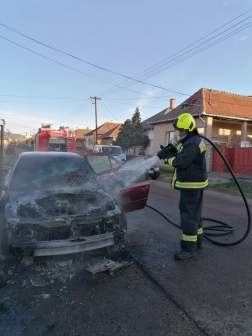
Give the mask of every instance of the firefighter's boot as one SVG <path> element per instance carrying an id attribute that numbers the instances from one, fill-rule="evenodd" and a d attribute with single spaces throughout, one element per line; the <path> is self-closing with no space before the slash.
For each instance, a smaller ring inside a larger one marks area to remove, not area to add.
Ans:
<path id="1" fill-rule="evenodd" d="M 175 253 L 174 258 L 178 260 L 184 260 L 195 256 L 196 252 L 195 251 L 189 252 L 182 250 L 180 251 Z"/>

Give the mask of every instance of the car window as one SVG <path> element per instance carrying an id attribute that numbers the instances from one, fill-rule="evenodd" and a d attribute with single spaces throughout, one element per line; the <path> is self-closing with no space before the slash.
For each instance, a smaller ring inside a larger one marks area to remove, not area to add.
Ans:
<path id="1" fill-rule="evenodd" d="M 87 156 L 87 159 L 90 165 L 96 173 L 100 173 L 109 170 L 113 169 L 112 168 L 109 157 L 108 156 L 96 155 L 92 156 Z"/>
<path id="2" fill-rule="evenodd" d="M 96 175 L 84 159 L 62 158 L 35 158 L 30 159 L 22 159 L 18 162 L 11 179 L 10 186 L 10 191 L 44 190 L 60 189 L 65 188 L 75 188 L 93 189 L 97 188 L 99 184 Z"/>
<path id="3" fill-rule="evenodd" d="M 113 169 L 118 168 L 121 166 L 114 160 L 115 159 L 110 158 L 111 165 Z"/>
<path id="4" fill-rule="evenodd" d="M 118 155 L 122 153 L 122 149 L 119 147 L 115 147 L 111 146 L 107 147 L 103 146 L 102 149 L 102 150 L 104 153 L 108 153 L 112 155 Z"/>
<path id="5" fill-rule="evenodd" d="M 126 154 L 121 154 L 117 156 L 117 160 L 121 162 L 123 161 L 121 160 L 125 160 L 126 162 Z"/>

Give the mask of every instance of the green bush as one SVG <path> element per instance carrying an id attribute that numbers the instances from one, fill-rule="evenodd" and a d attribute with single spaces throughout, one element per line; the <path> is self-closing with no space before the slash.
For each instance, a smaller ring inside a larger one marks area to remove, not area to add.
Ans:
<path id="1" fill-rule="evenodd" d="M 4 154 L 9 155 L 15 155 L 15 148 L 16 147 L 12 146 L 9 145 L 6 150 L 6 153 Z"/>

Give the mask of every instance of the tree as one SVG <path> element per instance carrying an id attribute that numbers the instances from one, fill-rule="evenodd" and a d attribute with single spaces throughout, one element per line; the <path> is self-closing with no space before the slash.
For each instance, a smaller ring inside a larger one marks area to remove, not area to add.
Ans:
<path id="1" fill-rule="evenodd" d="M 132 118 L 132 124 L 133 126 L 137 126 L 141 125 L 141 119 L 140 114 L 139 107 L 137 107 L 134 114 Z"/>
<path id="2" fill-rule="evenodd" d="M 141 124 L 141 120 L 139 108 L 137 107 L 134 114 L 133 115 L 131 120 L 129 119 L 126 120 L 121 128 L 116 140 L 112 142 L 114 146 L 115 145 L 122 147 L 123 150 L 128 150 L 128 148 L 133 146 L 137 146 L 145 148 L 149 145 L 149 140 L 148 136 L 144 135 L 144 130 Z"/>

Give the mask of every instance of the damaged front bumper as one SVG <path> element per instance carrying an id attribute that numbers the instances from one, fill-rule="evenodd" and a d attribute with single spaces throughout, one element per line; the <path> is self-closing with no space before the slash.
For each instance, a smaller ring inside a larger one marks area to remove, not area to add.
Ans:
<path id="1" fill-rule="evenodd" d="M 47 241 L 25 242 L 24 243 L 20 242 L 13 243 L 11 246 L 11 250 L 14 255 L 23 256 L 37 256 L 35 257 L 48 256 L 64 255 L 68 254 L 84 252 L 92 251 L 116 245 L 123 241 L 124 233 L 125 233 L 122 229 L 121 231 L 92 236 L 77 240 L 70 239 L 53 241 Z"/>

